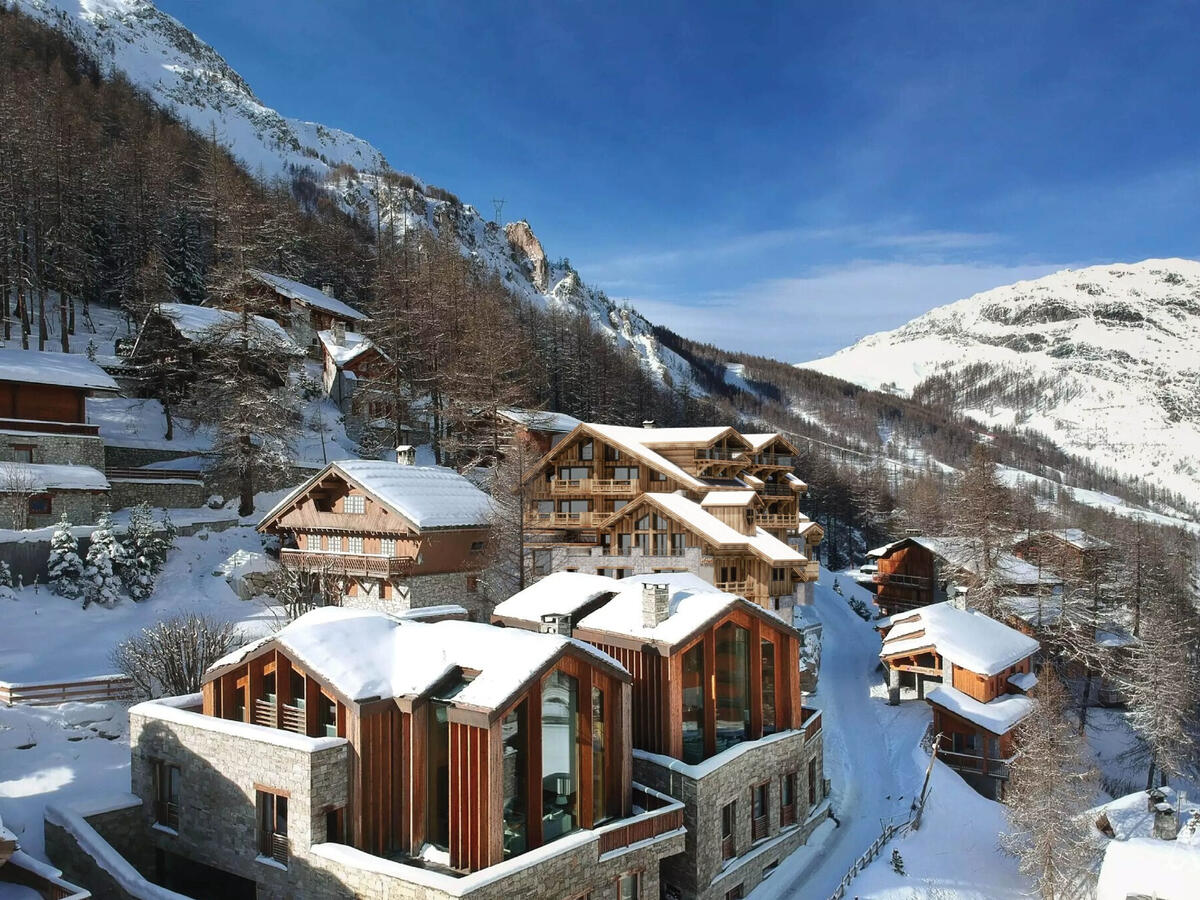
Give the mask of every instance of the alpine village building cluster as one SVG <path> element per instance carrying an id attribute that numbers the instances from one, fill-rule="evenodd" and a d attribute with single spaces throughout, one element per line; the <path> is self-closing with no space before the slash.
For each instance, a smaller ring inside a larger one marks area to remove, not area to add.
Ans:
<path id="1" fill-rule="evenodd" d="M 497 604 L 479 589 L 492 532 L 492 501 L 469 478 L 445 467 L 417 465 L 414 447 L 397 447 L 395 460 L 340 460 L 304 476 L 257 526 L 280 544 L 280 564 L 301 575 L 326 603 L 210 666 L 199 694 L 146 701 L 130 709 L 132 793 L 115 800 L 46 809 L 46 852 L 98 897 L 161 897 L 201 885 L 207 897 L 544 898 L 551 900 L 733 900 L 749 893 L 831 815 L 820 712 L 804 702 L 817 685 L 820 627 L 811 609 L 822 529 L 799 509 L 810 488 L 795 470 L 797 449 L 784 435 L 721 427 L 634 427 L 582 422 L 562 413 L 501 410 L 497 430 L 538 457 L 520 482 L 528 587 Z M 908 689 L 930 703 L 943 758 L 988 796 L 1001 797 L 1013 729 L 1032 706 L 1040 620 L 1001 623 L 961 607 L 971 569 L 947 542 L 912 538 L 875 550 L 863 576 L 886 617 L 876 621 L 893 703 Z M 100 367 L 76 356 L 0 349 L 5 455 L 39 479 L 27 511 L 36 525 L 69 504 L 77 521 L 91 521 L 120 481 L 135 485 L 190 480 L 181 473 L 140 474 L 88 418 L 90 397 L 119 394 L 118 383 Z M 371 413 L 356 382 L 381 356 L 359 329 L 366 317 L 324 291 L 257 270 L 252 275 L 262 338 L 321 360 L 322 389 L 347 415 Z M 138 366 L 199 347 L 199 338 L 237 311 L 162 303 L 148 316 L 130 356 Z M 1015 556 L 1007 564 L 1015 594 L 1053 600 L 1048 570 Z M 1052 551 L 1049 540 L 1022 548 L 1027 555 Z"/>

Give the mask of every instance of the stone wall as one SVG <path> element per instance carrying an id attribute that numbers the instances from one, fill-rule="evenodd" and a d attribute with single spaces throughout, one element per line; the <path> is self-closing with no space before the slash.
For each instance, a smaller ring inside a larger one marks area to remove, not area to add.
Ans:
<path id="1" fill-rule="evenodd" d="M 392 597 L 381 598 L 377 584 L 372 584 L 366 591 L 361 584 L 356 595 L 344 595 L 341 600 L 342 606 L 398 614 L 408 610 L 453 604 L 465 607 L 473 621 L 488 622 L 495 604 L 486 591 L 483 579 L 476 577 L 476 591 L 468 589 L 468 579 L 476 576 L 468 573 L 446 573 L 444 574 L 411 576 L 394 579 L 392 587 Z"/>
<path id="2" fill-rule="evenodd" d="M 662 875 L 666 896 L 690 900 L 722 900 L 728 892 L 741 884 L 745 896 L 763 879 L 763 872 L 806 842 L 813 829 L 826 817 L 821 734 L 806 740 L 802 731 L 792 731 L 729 749 L 729 760 L 697 778 L 688 773 L 696 767 L 680 766 L 678 772 L 645 755 L 634 754 L 634 780 L 684 801 L 687 834 L 685 854 L 663 862 Z M 755 843 L 752 839 L 752 787 L 767 783 L 768 836 Z M 781 827 L 780 804 L 781 778 L 790 774 L 796 774 L 796 825 Z M 731 802 L 735 803 L 734 858 L 722 860 L 722 810 Z M 816 759 L 816 803 L 809 805 L 808 762 Z"/>
<path id="3" fill-rule="evenodd" d="M 44 842 L 46 855 L 63 873 L 65 878 L 87 888 L 96 900 L 130 900 L 130 896 L 118 883 L 112 875 L 98 864 L 94 858 L 80 848 L 71 834 L 59 824 L 46 820 L 44 824 Z M 108 843 L 141 873 L 152 872 L 154 852 L 144 838 L 144 827 L 141 807 L 135 806 L 87 817 L 87 821 Z"/>
<path id="4" fill-rule="evenodd" d="M 102 440 L 98 437 L 79 435 L 32 433 L 6 431 L 0 435 L 0 461 L 15 461 L 14 446 L 33 446 L 33 464 L 62 464 L 85 465 L 103 471 L 105 463 L 105 452 Z"/>
<path id="5" fill-rule="evenodd" d="M 109 504 L 112 509 L 133 507 L 145 501 L 153 508 L 198 508 L 203 506 L 208 495 L 202 480 L 167 479 L 149 480 L 118 478 L 110 478 Z"/>
<path id="6" fill-rule="evenodd" d="M 690 572 L 711 583 L 714 577 L 713 565 L 702 563 L 701 548 L 688 548 L 683 555 L 663 556 L 647 555 L 637 548 L 632 549 L 628 555 L 608 555 L 599 547 L 576 549 L 565 547 L 555 547 L 550 550 L 549 571 L 554 572 L 572 569 L 583 572 L 593 573 L 602 569 L 611 575 L 615 569 L 624 569 L 627 575 L 643 575 L 665 570 Z M 530 549 L 544 550 L 535 545 L 531 545 Z"/>
<path id="7" fill-rule="evenodd" d="M 116 468 L 139 468 L 150 464 L 169 461 L 197 455 L 198 451 L 191 449 L 170 449 L 114 446 L 110 443 L 103 446 L 105 466 Z"/>
<path id="8" fill-rule="evenodd" d="M 47 515 L 29 515 L 27 528 L 36 529 L 57 524 L 65 512 L 71 524 L 86 525 L 94 524 L 101 511 L 111 503 L 108 492 L 88 491 L 70 491 L 56 490 L 51 492 L 51 513 Z"/>

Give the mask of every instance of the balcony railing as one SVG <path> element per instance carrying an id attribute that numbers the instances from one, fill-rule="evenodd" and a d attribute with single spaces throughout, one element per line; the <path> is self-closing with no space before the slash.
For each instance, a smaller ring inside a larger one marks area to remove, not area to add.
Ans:
<path id="1" fill-rule="evenodd" d="M 644 811 L 625 822 L 599 828 L 599 853 L 606 853 L 683 828 L 683 804 L 634 783 L 633 790 L 633 803 Z"/>
<path id="2" fill-rule="evenodd" d="M 802 708 L 803 715 L 802 726 L 804 729 L 806 741 L 813 738 L 822 731 L 822 718 L 820 710 L 809 708 Z"/>
<path id="3" fill-rule="evenodd" d="M 637 482 L 629 479 L 597 479 L 592 481 L 592 492 L 596 494 L 630 496 L 637 492 Z"/>
<path id="4" fill-rule="evenodd" d="M 985 757 L 979 754 L 967 753 L 939 749 L 937 757 L 953 769 L 965 771 L 985 773 L 990 776 L 1005 779 L 1009 777 L 1009 767 L 1014 758 L 1000 758 L 994 759 Z"/>
<path id="5" fill-rule="evenodd" d="M 586 527 L 591 525 L 593 521 L 593 514 L 591 510 L 581 512 L 567 512 L 535 513 L 532 520 L 534 525 L 556 527 Z"/>
<path id="6" fill-rule="evenodd" d="M 260 726 L 274 728 L 278 727 L 278 719 L 276 703 L 271 700 L 259 699 L 255 701 L 254 712 L 254 723 Z"/>
<path id="7" fill-rule="evenodd" d="M 759 465 L 772 466 L 778 466 L 790 468 L 794 465 L 794 458 L 789 455 L 766 453 L 761 453 L 756 456 L 756 461 Z"/>
<path id="8" fill-rule="evenodd" d="M 334 574 L 365 577 L 387 577 L 406 574 L 411 571 L 415 561 L 410 557 L 387 557 L 356 554 L 285 549 L 280 552 L 280 562 L 285 566 L 311 572 L 326 572 Z"/>
<path id="9" fill-rule="evenodd" d="M 0 429 L 8 431 L 15 431 L 45 434 L 63 434 L 99 437 L 99 424 L 0 418 Z"/>
<path id="10" fill-rule="evenodd" d="M 798 519 L 797 514 L 772 513 L 756 512 L 754 518 L 755 524 L 764 528 L 789 528 L 793 529 L 797 527 Z"/>
<path id="11" fill-rule="evenodd" d="M 924 590 L 930 587 L 930 578 L 899 573 L 875 573 L 872 577 L 872 582 L 876 584 Z"/>
<path id="12" fill-rule="evenodd" d="M 589 478 L 577 479 L 562 479 L 556 478 L 551 481 L 551 493 L 557 495 L 568 495 L 589 494 L 593 491 L 594 480 Z"/>
<path id="13" fill-rule="evenodd" d="M 743 457 L 745 451 L 716 448 L 705 448 L 703 449 L 697 449 L 695 453 L 695 459 L 700 460 L 734 461 Z"/>
<path id="14" fill-rule="evenodd" d="M 733 594 L 744 596 L 752 589 L 752 582 L 746 581 L 717 581 L 714 586 L 720 590 Z"/>
<path id="15" fill-rule="evenodd" d="M 767 496 L 789 496 L 792 492 L 790 486 L 786 484 L 769 483 L 765 483 L 760 491 Z"/>
<path id="16" fill-rule="evenodd" d="M 682 557 L 686 555 L 689 548 L 683 547 L 652 548 L 648 549 L 636 547 L 605 548 L 604 555 L 626 557 L 637 555 L 648 557 Z"/>
<path id="17" fill-rule="evenodd" d="M 306 734 L 306 718 L 305 709 L 300 707 L 284 704 L 282 708 L 281 725 L 282 729 L 294 732 L 302 735 Z"/>

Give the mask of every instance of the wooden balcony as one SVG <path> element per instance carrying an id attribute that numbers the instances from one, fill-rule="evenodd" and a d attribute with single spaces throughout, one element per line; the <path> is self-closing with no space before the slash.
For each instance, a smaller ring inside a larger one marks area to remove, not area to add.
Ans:
<path id="1" fill-rule="evenodd" d="M 285 566 L 309 572 L 348 576 L 386 578 L 410 573 L 415 561 L 412 557 L 388 557 L 342 553 L 307 551 L 292 549 L 283 549 L 280 553 L 280 562 Z"/>
<path id="2" fill-rule="evenodd" d="M 971 773 L 983 773 L 995 778 L 1006 779 L 1010 776 L 1009 767 L 1013 758 L 1001 759 L 991 759 L 978 754 L 965 753 L 939 749 L 937 756 L 951 768 L 960 771 Z"/>
<path id="3" fill-rule="evenodd" d="M 802 724 L 804 731 L 806 741 L 811 740 L 822 731 L 822 722 L 821 711 L 813 708 L 802 708 L 803 715 Z"/>
<path id="4" fill-rule="evenodd" d="M 755 512 L 754 523 L 760 527 L 770 529 L 795 529 L 798 524 L 798 514 Z"/>
<path id="5" fill-rule="evenodd" d="M 742 596 L 747 596 L 753 587 L 753 583 L 749 581 L 716 581 L 714 584 L 715 587 L 725 592 Z"/>
<path id="6" fill-rule="evenodd" d="M 790 496 L 792 493 L 791 487 L 787 484 L 765 483 L 759 492 L 768 496 Z"/>
<path id="7" fill-rule="evenodd" d="M 930 578 L 899 573 L 877 573 L 872 576 L 872 582 L 875 584 L 920 590 L 927 590 L 930 586 Z"/>
<path id="8" fill-rule="evenodd" d="M 550 482 L 551 495 L 588 495 L 592 493 L 594 480 L 589 478 L 583 479 L 563 479 L 556 478 Z"/>
<path id="9" fill-rule="evenodd" d="M 682 803 L 647 790 L 636 784 L 632 787 L 634 804 L 646 811 L 628 820 L 601 827 L 599 831 L 599 852 L 603 854 L 680 829 L 684 825 Z"/>
<path id="10" fill-rule="evenodd" d="M 762 466 L 781 467 L 791 469 L 795 463 L 794 457 L 789 455 L 766 453 L 760 453 L 755 456 L 755 463 Z"/>
<path id="11" fill-rule="evenodd" d="M 556 527 L 571 528 L 588 527 L 593 524 L 593 512 L 588 510 L 583 512 L 568 512 L 534 513 L 531 519 L 531 524 L 535 527 Z"/>
<path id="12" fill-rule="evenodd" d="M 592 493 L 610 496 L 634 496 L 638 491 L 638 484 L 635 480 L 623 479 L 594 479 L 592 483 Z"/>
<path id="13" fill-rule="evenodd" d="M 738 450 L 732 450 L 717 448 L 706 448 L 702 449 L 697 449 L 695 453 L 695 459 L 699 461 L 730 461 L 741 460 L 744 455 L 744 451 Z"/>
<path id="14" fill-rule="evenodd" d="M 802 569 L 804 582 L 815 582 L 819 580 L 820 576 L 820 564 L 818 560 L 807 560 L 800 568 Z"/>
<path id="15" fill-rule="evenodd" d="M 60 434 L 95 437 L 99 437 L 99 425 L 95 424 L 4 418 L 0 418 L 0 430 L 44 434 Z"/>

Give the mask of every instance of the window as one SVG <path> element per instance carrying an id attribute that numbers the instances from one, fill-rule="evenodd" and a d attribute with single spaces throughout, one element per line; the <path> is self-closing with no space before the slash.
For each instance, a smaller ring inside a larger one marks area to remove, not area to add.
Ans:
<path id="1" fill-rule="evenodd" d="M 49 515 L 52 511 L 52 499 L 50 494 L 38 494 L 30 497 L 28 501 L 28 514 L 33 515 Z"/>
<path id="2" fill-rule="evenodd" d="M 332 843 L 345 843 L 345 821 L 344 808 L 326 811 L 326 841 Z"/>
<path id="3" fill-rule="evenodd" d="M 288 861 L 287 818 L 287 795 L 258 789 L 255 794 L 258 814 L 258 848 L 260 857 L 271 859 L 286 866 Z"/>
<path id="4" fill-rule="evenodd" d="M 337 737 L 337 701 L 321 692 L 318 697 L 318 736 Z"/>
<path id="5" fill-rule="evenodd" d="M 362 537 L 352 536 L 348 538 L 348 553 L 362 555 L 364 551 L 364 542 Z"/>
<path id="6" fill-rule="evenodd" d="M 527 790 L 528 756 L 527 709 L 526 701 L 522 701 L 503 720 L 501 730 L 503 745 L 503 858 L 522 853 L 527 849 Z"/>
<path id="7" fill-rule="evenodd" d="M 979 742 L 979 737 L 976 733 L 967 734 L 956 732 L 952 733 L 952 752 L 973 755 L 978 754 Z"/>
<path id="8" fill-rule="evenodd" d="M 677 556 L 681 556 L 685 554 L 687 537 L 684 532 L 671 533 L 671 554 Z"/>
<path id="9" fill-rule="evenodd" d="M 591 471 L 588 467 L 580 466 L 564 466 L 558 468 L 558 478 L 562 481 L 575 481 L 587 479 L 591 477 Z"/>
<path id="10" fill-rule="evenodd" d="M 766 782 L 752 788 L 751 793 L 752 821 L 752 840 L 757 841 L 766 838 L 768 829 L 768 786 Z"/>
<path id="11" fill-rule="evenodd" d="M 736 812 L 736 801 L 727 804 L 722 808 L 721 839 L 722 860 L 732 859 L 735 854 Z"/>
<path id="12" fill-rule="evenodd" d="M 321 549 L 321 536 L 313 534 L 306 535 L 306 549 L 311 552 L 319 552 Z"/>
<path id="13" fill-rule="evenodd" d="M 605 446 L 605 460 L 615 461 L 622 459 L 622 457 L 620 449 L 612 446 Z"/>
<path id="14" fill-rule="evenodd" d="M 328 548 L 330 552 L 339 553 L 342 551 L 342 536 L 329 536 L 328 541 Z"/>
<path id="15" fill-rule="evenodd" d="M 590 440 L 585 440 L 579 444 L 579 457 L 581 460 L 588 461 L 593 460 L 594 456 L 594 443 Z"/>
<path id="16" fill-rule="evenodd" d="M 361 514 L 365 513 L 365 497 L 358 495 L 349 495 L 344 498 L 343 508 L 345 513 L 352 514 Z"/>
<path id="17" fill-rule="evenodd" d="M 622 874 L 618 880 L 618 900 L 640 900 L 641 873 L 638 872 Z"/>
<path id="18" fill-rule="evenodd" d="M 730 621 L 716 629 L 716 641 L 715 652 L 717 664 L 716 680 L 716 752 L 720 752 L 748 738 L 750 722 L 750 631 Z"/>
<path id="19" fill-rule="evenodd" d="M 580 747 L 578 738 L 579 702 L 577 679 L 559 670 L 554 670 L 542 684 L 542 815 L 543 843 L 548 843 L 579 828 L 579 763 Z"/>
<path id="20" fill-rule="evenodd" d="M 14 445 L 12 449 L 13 462 L 33 464 L 34 460 L 34 445 Z"/>
<path id="21" fill-rule="evenodd" d="M 613 468 L 613 479 L 620 481 L 637 481 L 639 477 L 639 467 L 635 466 L 618 466 Z"/>
<path id="22" fill-rule="evenodd" d="M 153 769 L 155 804 L 154 809 L 156 823 L 176 831 L 179 827 L 179 811 L 181 774 L 179 767 L 157 760 L 153 765 Z"/>
<path id="23" fill-rule="evenodd" d="M 663 482 L 667 480 L 666 475 L 659 471 L 655 470 L 651 470 L 649 478 L 653 482 Z"/>
<path id="24" fill-rule="evenodd" d="M 703 642 L 700 641 L 683 655 L 682 712 L 683 762 L 691 764 L 699 763 L 704 757 L 704 675 Z"/>
<path id="25" fill-rule="evenodd" d="M 613 512 L 619 511 L 629 504 L 629 501 L 625 500 L 614 500 L 612 503 L 612 508 Z"/>
<path id="26" fill-rule="evenodd" d="M 775 644 L 767 639 L 762 639 L 761 644 L 762 663 L 761 668 L 762 719 L 762 730 L 764 735 L 774 734 L 777 729 L 776 720 L 776 681 L 775 658 Z"/>
<path id="27" fill-rule="evenodd" d="M 739 884 L 726 892 L 725 900 L 743 900 L 744 894 L 743 884 Z"/>
<path id="28" fill-rule="evenodd" d="M 775 582 L 780 582 L 785 580 L 786 576 L 786 569 L 781 567 L 773 567 L 771 571 L 771 580 Z"/>
<path id="29" fill-rule="evenodd" d="M 481 540 L 477 541 L 473 541 L 470 546 L 470 553 L 480 553 L 484 550 L 485 542 Z"/>
<path id="30" fill-rule="evenodd" d="M 790 773 L 781 777 L 780 786 L 781 825 L 793 824 L 796 820 L 795 811 L 796 773 Z"/>
<path id="31" fill-rule="evenodd" d="M 396 556 L 396 540 L 392 538 L 382 538 L 380 541 L 380 552 L 381 556 L 392 558 Z"/>
<path id="32" fill-rule="evenodd" d="M 605 772 L 607 731 L 605 717 L 605 694 L 600 688 L 593 686 L 591 694 L 592 714 L 592 766 L 593 784 L 592 788 L 593 806 L 593 825 L 598 824 L 608 818 L 608 809 Z"/>
<path id="33" fill-rule="evenodd" d="M 814 759 L 809 761 L 807 770 L 808 780 L 808 803 L 810 808 L 817 803 L 817 787 L 816 780 L 817 776 L 816 767 L 816 760 Z"/>

